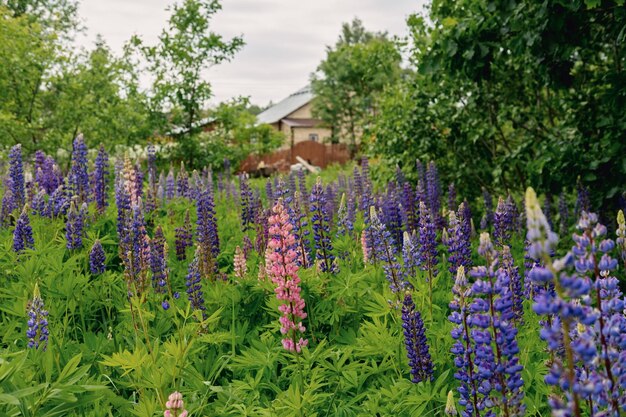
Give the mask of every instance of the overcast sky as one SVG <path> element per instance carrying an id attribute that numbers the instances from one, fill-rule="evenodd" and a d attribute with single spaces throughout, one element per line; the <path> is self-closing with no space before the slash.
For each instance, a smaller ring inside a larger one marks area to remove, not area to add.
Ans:
<path id="1" fill-rule="evenodd" d="M 215 96 L 212 102 L 219 102 L 239 95 L 250 96 L 253 103 L 264 105 L 271 100 L 276 102 L 307 84 L 310 75 L 325 56 L 325 45 L 333 45 L 338 38 L 342 22 L 350 21 L 357 15 L 369 31 L 387 31 L 392 35 L 407 35 L 405 20 L 410 13 L 423 10 L 423 0 L 222 0 L 223 10 L 216 14 L 211 24 L 212 30 L 226 37 L 242 35 L 246 44 L 230 63 L 222 64 L 211 69 L 207 75 L 213 87 Z M 123 43 L 134 34 L 141 35 L 147 43 L 154 44 L 168 17 L 167 6 L 173 1 L 163 0 L 81 0 L 79 13 L 87 30 L 85 36 L 79 36 L 78 43 L 91 49 L 97 34 L 101 35 L 114 52 L 120 53 Z"/>

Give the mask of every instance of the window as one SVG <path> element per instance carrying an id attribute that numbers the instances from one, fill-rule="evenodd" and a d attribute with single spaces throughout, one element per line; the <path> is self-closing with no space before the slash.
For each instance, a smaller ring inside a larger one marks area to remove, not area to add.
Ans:
<path id="1" fill-rule="evenodd" d="M 317 133 L 310 133 L 309 136 L 309 140 L 317 142 L 319 141 L 319 138 Z"/>

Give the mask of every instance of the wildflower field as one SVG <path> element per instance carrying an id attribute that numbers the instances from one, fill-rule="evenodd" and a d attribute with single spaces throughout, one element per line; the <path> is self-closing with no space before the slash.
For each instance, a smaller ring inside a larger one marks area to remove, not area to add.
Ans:
<path id="1" fill-rule="evenodd" d="M 154 148 L 149 146 L 147 161 L 111 160 L 101 146 L 90 159 L 82 136 L 77 137 L 67 171 L 42 152 L 25 156 L 19 144 L 11 149 L 6 169 L 0 217 L 0 271 L 0 415 L 17 416 L 485 416 L 621 416 L 626 414 L 626 319 L 621 289 L 626 261 L 626 227 L 622 212 L 601 223 L 591 209 L 583 183 L 560 196 L 558 207 L 529 187 L 495 199 L 485 191 L 481 201 L 469 201 L 456 194 L 454 186 L 440 183 L 436 165 L 419 163 L 410 168 L 420 180 L 411 183 L 400 170 L 389 183 L 372 182 L 368 160 L 320 178 L 302 172 L 257 181 L 235 175 L 226 163 L 223 171 L 186 171 L 184 166 L 158 170 Z"/>

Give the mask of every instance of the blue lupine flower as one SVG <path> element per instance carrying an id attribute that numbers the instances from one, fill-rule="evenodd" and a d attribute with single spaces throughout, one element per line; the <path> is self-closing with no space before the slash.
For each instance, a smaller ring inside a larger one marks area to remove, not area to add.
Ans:
<path id="1" fill-rule="evenodd" d="M 405 341 L 405 345 L 407 352 L 407 357 L 411 368 L 412 382 L 417 383 L 423 381 L 429 381 L 433 379 L 433 365 L 429 351 L 429 346 L 425 334 L 424 324 L 420 314 L 415 305 L 409 292 L 405 294 L 402 310 L 402 317 Z"/>
<path id="2" fill-rule="evenodd" d="M 10 208 L 10 213 L 17 208 L 21 208 L 26 204 L 25 193 L 25 186 L 23 166 L 21 145 L 19 144 L 12 147 L 9 152 L 9 177 L 10 181 L 9 185 L 12 193 L 13 200 L 13 204 Z"/>
<path id="3" fill-rule="evenodd" d="M 13 235 L 13 250 L 18 254 L 22 252 L 26 249 L 34 249 L 34 244 L 33 233 L 28 215 L 28 206 L 24 206 L 24 207 L 16 223 Z"/>
<path id="4" fill-rule="evenodd" d="M 90 270 L 93 275 L 97 275 L 101 274 L 105 271 L 106 267 L 105 263 L 106 261 L 106 256 L 100 240 L 96 239 L 90 251 L 89 256 L 89 260 Z"/>
<path id="5" fill-rule="evenodd" d="M 187 296 L 193 310 L 201 310 L 203 320 L 206 319 L 206 311 L 201 283 L 201 277 L 198 259 L 200 255 L 198 249 L 193 260 L 189 265 L 188 269 L 188 273 L 186 277 Z"/>
<path id="6" fill-rule="evenodd" d="M 217 260 L 220 253 L 220 244 L 217 226 L 217 222 L 213 197 L 212 187 L 208 187 L 201 192 L 196 202 L 197 214 L 197 231 L 198 253 L 197 260 L 200 273 L 204 278 L 214 278 L 218 269 Z"/>
<path id="7" fill-rule="evenodd" d="M 33 299 L 30 301 L 28 311 L 28 329 L 26 333 L 29 340 L 28 347 L 37 350 L 41 349 L 43 351 L 47 349 L 49 335 L 48 324 L 48 312 L 45 308 L 44 303 L 39 290 L 38 284 L 36 284 L 33 293 Z"/>
<path id="8" fill-rule="evenodd" d="M 99 213 L 103 213 L 108 203 L 107 187 L 108 169 L 108 155 L 105 150 L 103 145 L 101 144 L 94 164 L 93 183 L 93 191 L 94 199 L 96 203 L 96 207 Z"/>
<path id="9" fill-rule="evenodd" d="M 449 254 L 448 261 L 450 265 L 448 270 L 455 275 L 458 267 L 463 266 L 468 269 L 471 264 L 471 251 L 470 236 L 465 234 L 465 229 L 459 218 L 462 214 L 463 202 L 459 209 L 459 217 L 454 211 L 450 211 L 449 214 L 448 238 L 446 242 Z"/>
<path id="10" fill-rule="evenodd" d="M 78 209 L 77 204 L 78 199 L 75 195 L 72 200 L 67 216 L 66 225 L 66 245 L 67 249 L 72 250 L 82 248 L 83 244 L 82 240 L 84 232 L 85 220 L 87 208 L 85 203 Z"/>
<path id="11" fill-rule="evenodd" d="M 338 273 L 338 268 L 333 251 L 333 247 L 331 239 L 330 223 L 331 215 L 328 210 L 321 180 L 319 176 L 311 191 L 309 201 L 309 205 L 312 215 L 311 219 L 316 252 L 316 258 L 319 262 L 321 272 L 327 272 Z"/>
<path id="12" fill-rule="evenodd" d="M 392 292 L 398 295 L 398 301 L 402 291 L 412 288 L 406 277 L 405 271 L 398 262 L 397 255 L 397 247 L 390 232 L 387 230 L 385 225 L 380 220 L 375 208 L 372 206 L 370 209 L 370 222 L 369 229 L 373 244 L 372 247 L 375 252 L 376 258 L 383 263 L 383 268 Z"/>
<path id="13" fill-rule="evenodd" d="M 79 134 L 73 142 L 72 159 L 70 170 L 68 174 L 69 188 L 74 196 L 77 196 L 79 203 L 87 202 L 89 195 L 89 177 L 87 169 L 88 162 L 87 159 L 87 148 L 82 134 Z"/>

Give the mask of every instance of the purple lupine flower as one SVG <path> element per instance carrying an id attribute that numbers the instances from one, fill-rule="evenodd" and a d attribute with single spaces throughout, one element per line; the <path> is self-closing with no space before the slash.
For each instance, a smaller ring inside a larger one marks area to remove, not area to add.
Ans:
<path id="1" fill-rule="evenodd" d="M 418 159 L 416 159 L 416 165 L 417 179 L 418 181 L 422 181 L 423 184 L 425 184 L 427 180 L 426 177 L 426 169 L 423 163 Z"/>
<path id="2" fill-rule="evenodd" d="M 144 175 L 144 173 L 141 168 L 141 163 L 137 162 L 134 167 L 135 178 L 136 178 L 134 182 L 135 186 L 135 194 L 137 198 L 138 199 L 143 198 Z"/>
<path id="3" fill-rule="evenodd" d="M 132 212 L 131 217 L 127 219 L 127 231 L 124 236 L 120 241 L 120 256 L 125 268 L 124 273 L 129 291 L 129 296 L 143 294 L 147 288 L 147 278 L 149 269 L 150 253 L 150 241 L 145 228 L 145 222 L 143 214 L 139 205 L 132 206 Z"/>
<path id="4" fill-rule="evenodd" d="M 564 191 L 561 191 L 559 198 L 559 202 L 558 206 L 559 210 L 559 230 L 561 234 L 565 234 L 567 232 L 568 226 L 569 215 L 568 206 L 566 195 Z"/>
<path id="5" fill-rule="evenodd" d="M 14 252 L 20 254 L 26 249 L 34 249 L 34 244 L 33 233 L 28 215 L 28 206 L 24 206 L 24 207 L 16 223 L 13 235 L 13 248 Z"/>
<path id="6" fill-rule="evenodd" d="M 458 218 L 462 215 L 463 203 L 459 207 L 459 216 L 453 211 L 449 211 L 448 232 L 448 238 L 446 242 L 449 254 L 448 261 L 450 265 L 448 270 L 455 275 L 457 270 L 461 265 L 468 269 L 471 264 L 471 250 L 470 237 L 467 235 L 462 223 Z"/>
<path id="7" fill-rule="evenodd" d="M 29 302 L 28 313 L 28 329 L 26 333 L 29 340 L 28 343 L 28 347 L 32 349 L 45 351 L 47 347 L 49 335 L 48 324 L 48 312 L 45 308 L 44 302 L 41 296 L 38 284 L 35 284 L 33 295 L 33 299 Z"/>
<path id="8" fill-rule="evenodd" d="M 353 179 L 355 194 L 360 197 L 363 193 L 363 184 L 361 174 L 358 168 L 355 165 L 353 172 Z M 362 210 L 369 210 L 368 208 L 364 208 L 360 206 L 358 207 Z"/>
<path id="9" fill-rule="evenodd" d="M 433 222 L 437 228 L 443 228 L 443 223 L 440 212 L 441 210 L 441 186 L 438 171 L 435 164 L 432 160 L 428 165 L 426 175 L 426 179 L 427 205 Z"/>
<path id="10" fill-rule="evenodd" d="M 87 159 L 87 148 L 82 134 L 79 134 L 75 139 L 73 143 L 70 172 L 68 173 L 69 187 L 73 195 L 77 196 L 79 203 L 87 202 L 89 195 L 89 177 L 87 169 L 88 162 Z"/>
<path id="11" fill-rule="evenodd" d="M 40 186 L 45 189 L 47 194 L 50 195 L 58 188 L 62 181 L 61 176 L 60 170 L 54 159 L 50 156 L 47 156 L 41 168 L 42 172 L 41 174 L 41 178 L 38 182 Z"/>
<path id="12" fill-rule="evenodd" d="M 578 178 L 576 188 L 577 192 L 577 196 L 574 213 L 575 218 L 579 218 L 583 212 L 589 212 L 590 210 L 589 190 L 588 187 L 584 186 L 580 178 Z"/>
<path id="13" fill-rule="evenodd" d="M 489 404 L 489 393 L 484 388 L 490 388 L 489 381 L 490 377 L 479 371 L 476 360 L 477 352 L 474 345 L 473 335 L 470 331 L 470 324 L 472 320 L 472 315 L 470 308 L 472 290 L 467 280 L 464 267 L 460 266 L 457 270 L 455 283 L 452 289 L 454 298 L 450 305 L 452 312 L 449 319 L 455 326 L 451 332 L 451 336 L 455 341 L 451 351 L 455 356 L 454 363 L 457 369 L 454 376 L 460 383 L 458 390 L 461 399 L 459 405 L 465 409 L 460 414 L 465 417 L 469 417 L 489 414 L 483 412 Z"/>
<path id="14" fill-rule="evenodd" d="M 294 172 L 292 170 L 289 175 L 288 188 L 289 186 L 289 196 L 293 198 L 294 197 L 297 190 L 296 176 Z"/>
<path id="15" fill-rule="evenodd" d="M 397 295 L 399 301 L 403 291 L 412 288 L 406 277 L 405 271 L 400 265 L 397 258 L 397 247 L 390 233 L 380 219 L 373 205 L 370 209 L 370 221 L 369 230 L 373 243 L 372 247 L 376 254 L 376 258 L 383 263 L 383 268 L 392 292 Z"/>
<path id="16" fill-rule="evenodd" d="M 271 205 L 274 201 L 274 196 L 275 198 L 274 192 L 272 187 L 272 183 L 270 179 L 268 178 L 265 183 L 265 187 L 266 197 L 267 199 L 270 203 Z"/>
<path id="17" fill-rule="evenodd" d="M 405 345 L 407 352 L 407 357 L 411 368 L 412 382 L 417 383 L 423 381 L 431 381 L 433 378 L 433 365 L 429 351 L 429 347 L 425 332 L 424 324 L 419 311 L 417 310 L 409 291 L 405 295 L 402 310 L 402 317 L 405 341 Z"/>
<path id="18" fill-rule="evenodd" d="M 176 179 L 176 191 L 178 197 L 189 197 L 189 179 L 183 162 L 181 162 L 181 167 Z"/>
<path id="19" fill-rule="evenodd" d="M 331 215 L 328 211 L 326 200 L 320 176 L 318 178 L 312 189 L 309 200 L 309 205 L 312 215 L 311 219 L 316 252 L 316 258 L 319 262 L 319 267 L 322 272 L 327 272 L 338 273 L 338 266 L 335 259 L 331 237 L 330 225 Z"/>
<path id="20" fill-rule="evenodd" d="M 259 255 L 264 254 L 266 250 L 267 244 L 269 240 L 268 228 L 269 226 L 267 222 L 268 217 L 271 215 L 271 210 L 269 209 L 264 210 L 260 209 L 257 212 L 255 221 L 256 229 L 255 249 Z"/>
<path id="21" fill-rule="evenodd" d="M 197 232 L 198 250 L 197 259 L 199 272 L 203 278 L 215 278 L 218 269 L 217 258 L 220 253 L 220 245 L 217 226 L 212 189 L 208 187 L 201 192 L 196 202 L 197 212 Z"/>
<path id="22" fill-rule="evenodd" d="M 510 247 L 506 245 L 502 247 L 500 259 L 501 265 L 501 269 L 506 273 L 509 286 L 512 320 L 516 322 L 521 322 L 523 319 L 523 304 L 524 294 L 522 288 L 522 280 L 519 271 L 519 267 L 515 266 L 513 258 L 511 254 Z"/>
<path id="23" fill-rule="evenodd" d="M 619 209 L 618 213 L 617 218 L 618 227 L 616 231 L 616 238 L 615 242 L 618 247 L 619 253 L 625 268 L 626 268 L 626 222 L 623 211 Z"/>
<path id="24" fill-rule="evenodd" d="M 513 226 L 513 220 L 509 210 L 510 206 L 506 204 L 503 198 L 499 197 L 495 213 L 493 215 L 493 220 L 494 230 L 493 234 L 495 242 L 501 245 L 507 244 L 510 239 Z"/>
<path id="25" fill-rule="evenodd" d="M 352 235 L 354 229 L 354 225 L 352 221 L 348 215 L 348 207 L 346 203 L 346 193 L 342 193 L 338 211 L 337 230 L 337 235 L 340 236 Z"/>
<path id="26" fill-rule="evenodd" d="M 334 220 L 333 214 L 336 212 L 336 198 L 335 191 L 331 184 L 326 186 L 326 190 L 324 194 L 326 202 L 326 211 L 330 214 L 329 221 L 329 225 L 332 229 Z"/>
<path id="27" fill-rule="evenodd" d="M 406 178 L 400 166 L 396 166 L 395 177 L 395 182 L 398 187 L 401 187 L 406 182 Z"/>
<path id="28" fill-rule="evenodd" d="M 174 198 L 176 194 L 176 186 L 174 174 L 173 170 L 170 166 L 170 169 L 165 181 L 165 196 L 167 200 L 170 200 Z"/>
<path id="29" fill-rule="evenodd" d="M 254 197 L 251 189 L 249 185 L 248 180 L 246 175 L 242 174 L 239 178 L 240 182 L 240 191 L 241 213 L 241 219 L 242 223 L 243 231 L 249 230 L 251 228 L 254 221 Z"/>
<path id="30" fill-rule="evenodd" d="M 402 208 L 404 212 L 404 216 L 406 225 L 406 230 L 411 232 L 417 230 L 418 226 L 418 219 L 416 207 L 416 201 L 413 189 L 409 182 L 405 182 L 403 185 L 402 196 Z"/>
<path id="31" fill-rule="evenodd" d="M 511 194 L 508 194 L 505 204 L 506 210 L 508 214 L 511 223 L 512 231 L 520 232 L 523 228 L 523 220 L 518 207 L 516 203 Z"/>
<path id="32" fill-rule="evenodd" d="M 464 234 L 468 239 L 472 237 L 473 231 L 472 218 L 472 214 L 468 203 L 465 199 L 459 207 L 457 214 L 458 218 L 461 223 L 462 229 Z"/>
<path id="33" fill-rule="evenodd" d="M 188 299 L 193 310 L 199 310 L 202 315 L 202 320 L 206 319 L 206 309 L 201 283 L 201 275 L 199 267 L 199 259 L 200 253 L 198 248 L 194 257 L 188 268 L 188 273 L 186 277 L 186 283 Z"/>
<path id="34" fill-rule="evenodd" d="M 47 206 L 45 198 L 46 193 L 44 189 L 40 189 L 40 191 L 36 194 L 32 200 L 31 205 L 33 214 L 36 214 L 42 217 L 47 217 L 48 213 Z"/>
<path id="35" fill-rule="evenodd" d="M 493 264 L 487 268 L 482 266 L 473 268 L 471 274 L 476 280 L 472 286 L 472 294 L 474 298 L 469 308 L 472 314 L 469 322 L 476 347 L 476 362 L 479 374 L 484 372 L 492 384 L 491 389 L 498 394 L 492 393 L 493 406 L 508 416 L 524 416 L 525 408 L 522 403 L 523 397 L 523 382 L 521 378 L 522 367 L 519 362 L 519 348 L 516 340 L 517 330 L 513 324 L 515 314 L 512 307 L 513 303 L 508 274 L 502 269 L 493 272 Z"/>
<path id="36" fill-rule="evenodd" d="M 109 161 L 108 159 L 108 155 L 105 150 L 103 145 L 101 144 L 94 164 L 93 183 L 93 193 L 98 213 L 103 213 L 108 204 L 107 187 L 107 181 L 109 173 L 108 168 Z"/>
<path id="37" fill-rule="evenodd" d="M 402 237 L 403 233 L 402 228 L 402 219 L 400 209 L 400 204 L 397 199 L 393 185 L 390 183 L 387 190 L 387 195 L 381 205 L 382 207 L 382 220 L 391 234 L 396 244 L 400 245 L 402 241 Z"/>
<path id="38" fill-rule="evenodd" d="M 293 203 L 293 207 L 291 211 L 290 220 L 293 227 L 292 232 L 295 242 L 295 250 L 297 254 L 296 261 L 299 267 L 306 268 L 310 267 L 310 244 L 309 239 L 310 231 L 308 228 L 308 219 L 302 207 L 300 195 L 298 191 L 295 192 Z"/>
<path id="39" fill-rule="evenodd" d="M 127 187 L 126 186 L 123 172 L 119 170 L 116 176 L 115 183 L 115 198 L 117 210 L 117 231 L 119 240 L 122 242 L 127 232 L 126 227 L 130 216 L 131 202 Z"/>
<path id="40" fill-rule="evenodd" d="M 90 251 L 89 256 L 89 260 L 90 270 L 93 275 L 97 275 L 101 274 L 105 271 L 106 267 L 105 263 L 106 261 L 106 256 L 103 248 L 99 239 L 96 239 Z"/>
<path id="41" fill-rule="evenodd" d="M 448 187 L 448 211 L 453 211 L 456 209 L 457 205 L 457 196 L 456 189 L 454 183 L 450 183 Z"/>
<path id="42" fill-rule="evenodd" d="M 11 207 L 11 212 L 17 208 L 21 208 L 26 204 L 25 193 L 25 186 L 21 145 L 19 144 L 11 147 L 9 154 L 9 171 L 8 176 L 10 180 L 9 184 L 12 193 L 14 205 Z"/>
<path id="43" fill-rule="evenodd" d="M 69 209 L 71 200 L 66 184 L 61 184 L 52 194 L 48 200 L 47 217 L 58 217 L 66 215 Z"/>
<path id="44" fill-rule="evenodd" d="M 150 268 L 152 272 L 152 286 L 155 292 L 162 294 L 167 293 L 169 289 L 169 271 L 167 265 L 167 245 L 162 228 L 159 224 L 155 231 L 153 239 L 151 239 L 150 258 Z"/>
<path id="45" fill-rule="evenodd" d="M 438 257 L 436 234 L 436 228 L 429 210 L 424 202 L 420 202 L 419 209 L 419 237 L 420 249 L 419 253 L 421 269 L 428 272 L 427 280 L 429 285 L 429 297 L 431 317 L 432 317 L 432 284 L 434 279 L 438 273 L 437 269 Z"/>
<path id="46" fill-rule="evenodd" d="M 85 203 L 81 204 L 80 210 L 77 206 L 78 199 L 76 195 L 71 200 L 70 208 L 67 214 L 66 227 L 66 246 L 68 250 L 73 250 L 82 248 L 83 244 L 82 240 L 84 232 L 85 220 L 87 208 Z"/>
<path id="47" fill-rule="evenodd" d="M 189 210 L 186 210 L 184 219 L 182 227 L 179 227 L 175 229 L 176 256 L 178 260 L 186 260 L 186 248 L 193 246 L 193 232 L 191 223 L 190 218 Z"/>
<path id="48" fill-rule="evenodd" d="M 301 197 L 304 210 L 307 211 L 308 207 L 307 203 L 309 198 L 308 196 L 308 192 L 306 184 L 306 173 L 304 169 L 299 169 L 298 172 L 298 184 L 299 190 Z"/>

